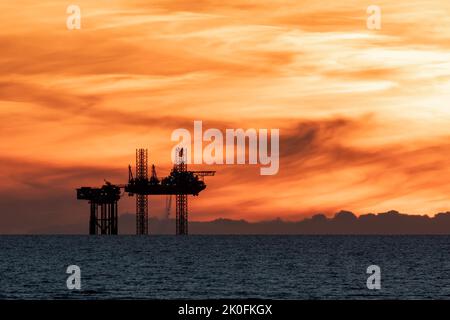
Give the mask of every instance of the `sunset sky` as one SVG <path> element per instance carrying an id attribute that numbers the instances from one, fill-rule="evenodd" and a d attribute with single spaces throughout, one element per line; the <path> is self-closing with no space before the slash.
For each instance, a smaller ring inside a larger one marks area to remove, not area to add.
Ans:
<path id="1" fill-rule="evenodd" d="M 243 219 L 251 221 L 274 219 L 299 220 L 320 212 L 330 215 L 342 209 L 357 213 L 382 212 L 393 209 L 407 213 L 432 215 L 450 209 L 450 4 L 447 0 L 375 1 L 243 1 L 165 1 L 123 0 L 119 1 L 1 0 L 0 5 L 0 181 L 0 233 L 25 233 L 51 226 L 88 223 L 88 203 L 76 200 L 75 188 L 82 186 L 101 186 L 104 178 L 114 183 L 125 183 L 128 177 L 127 166 L 134 163 L 135 148 L 149 148 L 150 163 L 154 162 L 161 177 L 170 171 L 171 132 L 179 127 L 193 130 L 193 120 L 202 120 L 204 128 L 280 128 L 280 168 L 277 176 L 259 176 L 259 166 L 190 166 L 196 169 L 217 170 L 217 176 L 207 179 L 208 188 L 197 198 L 190 198 L 190 216 L 192 220 L 210 220 L 218 218 Z M 381 7 L 383 27 L 378 31 L 366 29 L 367 7 L 373 3 Z M 66 8 L 71 2 L 81 7 L 81 30 L 68 30 Z M 164 197 L 151 197 L 150 216 L 163 216 Z M 134 198 L 124 197 L 119 203 L 120 213 L 134 212 Z"/>

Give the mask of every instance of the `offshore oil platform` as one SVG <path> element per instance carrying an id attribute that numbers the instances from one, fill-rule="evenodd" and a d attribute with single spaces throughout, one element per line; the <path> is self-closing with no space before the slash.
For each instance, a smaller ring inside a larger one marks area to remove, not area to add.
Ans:
<path id="1" fill-rule="evenodd" d="M 90 205 L 89 235 L 118 235 L 118 202 L 123 194 L 127 192 L 130 197 L 136 195 L 136 235 L 145 235 L 149 234 L 148 223 L 148 195 L 166 195 L 166 210 L 170 211 L 171 199 L 174 194 L 176 198 L 176 235 L 188 235 L 188 195 L 198 196 L 206 187 L 204 176 L 214 176 L 216 171 L 187 171 L 187 161 L 183 148 L 176 149 L 175 163 L 173 168 L 168 176 L 161 179 L 157 178 L 156 167 L 152 165 L 150 178 L 148 172 L 148 151 L 144 149 L 136 149 L 136 170 L 134 176 L 130 165 L 128 169 L 128 183 L 115 185 L 106 181 L 102 187 L 82 187 L 77 189 L 77 200 L 88 200 Z"/>

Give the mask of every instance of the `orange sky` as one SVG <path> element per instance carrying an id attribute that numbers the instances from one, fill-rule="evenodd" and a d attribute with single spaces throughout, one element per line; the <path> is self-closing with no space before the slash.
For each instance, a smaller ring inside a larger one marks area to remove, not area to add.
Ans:
<path id="1" fill-rule="evenodd" d="M 294 220 L 319 212 L 330 214 L 341 209 L 362 213 L 391 210 L 429 215 L 449 210 L 450 176 L 450 2 L 425 0 L 368 2 L 362 1 L 192 1 L 73 1 L 82 8 L 81 30 L 66 30 L 67 2 L 58 0 L 24 1 L 0 2 L 0 136 L 0 232 L 24 232 L 33 227 L 87 222 L 88 204 L 75 201 L 75 188 L 84 185 L 100 185 L 104 178 L 122 184 L 127 180 L 127 164 L 134 163 L 135 147 L 148 147 L 151 161 L 157 165 L 161 177 L 170 169 L 171 132 L 178 127 L 192 129 L 194 120 L 202 120 L 205 128 L 280 128 L 280 170 L 277 176 L 260 176 L 258 166 L 220 166 L 216 177 L 208 179 L 208 189 L 190 202 L 191 219 L 198 220 L 225 218 L 259 220 L 279 217 Z M 382 12 L 382 30 L 372 31 L 366 29 L 366 7 L 371 4 L 380 5 Z M 163 213 L 163 198 L 151 198 L 150 215 L 159 216 Z M 120 212 L 134 212 L 133 200 L 124 198 L 120 204 Z"/>

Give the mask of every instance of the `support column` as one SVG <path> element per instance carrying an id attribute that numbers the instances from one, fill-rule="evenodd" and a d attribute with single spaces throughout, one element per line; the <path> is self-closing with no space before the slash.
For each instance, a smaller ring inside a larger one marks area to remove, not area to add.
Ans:
<path id="1" fill-rule="evenodd" d="M 188 196 L 185 194 L 178 194 L 180 195 L 176 195 L 176 235 L 188 235 Z"/>
<path id="2" fill-rule="evenodd" d="M 143 194 L 136 194 L 136 235 L 148 235 L 148 196 Z M 148 153 L 147 149 L 136 149 L 136 183 L 138 184 L 147 185 L 149 181 L 148 178 Z"/>
<path id="3" fill-rule="evenodd" d="M 89 230 L 89 234 L 92 235 L 96 235 L 97 233 L 97 210 L 98 206 L 94 201 L 90 201 L 90 211 Z"/>

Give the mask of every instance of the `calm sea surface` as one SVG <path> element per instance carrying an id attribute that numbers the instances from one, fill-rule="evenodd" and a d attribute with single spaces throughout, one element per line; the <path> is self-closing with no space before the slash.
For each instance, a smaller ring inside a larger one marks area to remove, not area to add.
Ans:
<path id="1" fill-rule="evenodd" d="M 444 236 L 192 236 L 184 237 L 160 236 L 0 236 L 0 299 L 159 299 L 258 298 L 281 299 L 413 299 L 450 298 L 450 237 Z M 81 269 L 81 291 L 71 291 L 66 288 L 66 268 L 70 265 L 78 265 Z M 381 290 L 368 290 L 366 284 L 367 277 L 366 270 L 369 265 L 378 265 L 381 269 Z"/>

